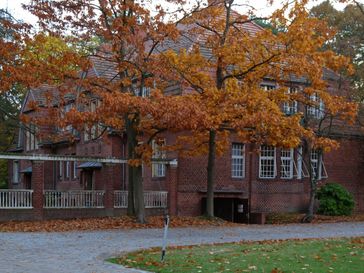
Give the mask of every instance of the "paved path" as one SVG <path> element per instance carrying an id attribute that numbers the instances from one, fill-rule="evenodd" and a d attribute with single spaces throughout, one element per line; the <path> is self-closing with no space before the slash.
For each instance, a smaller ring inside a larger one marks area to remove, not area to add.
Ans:
<path id="1" fill-rule="evenodd" d="M 136 230 L 99 231 L 87 232 L 45 233 L 0 233 L 0 273 L 111 273 L 122 272 L 129 273 L 142 271 L 128 269 L 105 262 L 105 259 L 124 252 L 161 245 L 162 229 L 142 229 Z M 344 237 L 359 236 L 364 236 L 364 222 L 358 223 L 345 223 L 306 225 L 269 226 L 257 226 L 253 225 L 249 226 L 233 227 L 224 228 L 220 227 L 208 228 L 181 228 L 171 229 L 169 233 L 169 245 L 181 245 L 250 240 L 254 241 L 272 239 Z"/>

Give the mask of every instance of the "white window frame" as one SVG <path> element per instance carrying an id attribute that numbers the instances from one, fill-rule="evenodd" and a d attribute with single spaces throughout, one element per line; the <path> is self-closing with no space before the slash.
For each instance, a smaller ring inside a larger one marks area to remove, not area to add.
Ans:
<path id="1" fill-rule="evenodd" d="M 294 150 L 293 148 L 289 149 L 283 149 L 282 147 L 281 152 L 280 158 L 281 162 L 281 169 L 280 173 L 281 175 L 281 179 L 293 179 L 294 169 L 294 163 L 293 165 L 294 157 Z"/>
<path id="2" fill-rule="evenodd" d="M 76 179 L 77 179 L 77 163 L 75 160 L 73 163 L 73 178 Z"/>
<path id="3" fill-rule="evenodd" d="M 166 167 L 165 163 L 152 163 L 152 177 L 165 177 L 166 175 Z M 166 151 L 162 150 L 162 152 L 159 148 L 161 145 L 158 145 L 156 141 L 154 139 L 152 142 L 152 146 L 153 154 L 152 159 L 165 159 L 166 157 Z M 162 146 L 166 145 L 166 140 L 164 139 L 163 141 L 159 141 L 159 143 L 163 143 L 162 144 Z"/>
<path id="4" fill-rule="evenodd" d="M 307 167 L 304 161 L 303 160 L 303 150 L 302 146 L 299 146 L 297 149 L 297 161 L 293 160 L 294 167 L 296 171 L 296 175 L 297 179 L 301 180 L 304 178 L 310 177 L 309 176 L 309 175 Z"/>
<path id="5" fill-rule="evenodd" d="M 324 114 L 324 111 L 325 107 L 323 102 L 315 92 L 314 94 L 310 95 L 310 101 L 316 105 L 308 106 L 307 110 L 307 114 L 312 117 L 318 119 L 323 118 Z"/>
<path id="6" fill-rule="evenodd" d="M 64 167 L 63 169 L 64 166 L 63 161 L 59 161 L 59 179 L 62 180 L 63 179 L 64 171 Z"/>
<path id="7" fill-rule="evenodd" d="M 231 156 L 231 174 L 232 178 L 244 178 L 245 176 L 245 145 L 241 143 L 232 143 Z"/>
<path id="8" fill-rule="evenodd" d="M 276 85 L 272 84 L 266 84 L 262 83 L 264 84 L 260 84 L 260 88 L 264 91 L 268 91 L 276 89 Z"/>
<path id="9" fill-rule="evenodd" d="M 36 136 L 37 129 L 35 125 L 31 124 L 30 123 L 29 128 L 26 128 L 26 151 L 30 151 L 35 150 L 39 148 L 38 141 L 37 137 Z"/>
<path id="10" fill-rule="evenodd" d="M 96 125 L 92 125 L 92 126 L 89 133 L 92 140 L 97 138 L 98 136 L 99 127 L 98 124 L 94 124 Z M 90 112 L 95 113 L 97 109 L 100 105 L 100 100 L 94 99 L 95 100 L 91 100 L 90 105 Z"/>
<path id="11" fill-rule="evenodd" d="M 70 161 L 66 161 L 66 171 L 65 178 L 68 179 L 70 178 Z"/>
<path id="12" fill-rule="evenodd" d="M 12 183 L 15 184 L 19 184 L 20 180 L 20 166 L 19 161 L 15 160 L 13 162 L 13 179 Z"/>
<path id="13" fill-rule="evenodd" d="M 283 103 L 283 112 L 287 115 L 291 115 L 297 113 L 298 109 L 298 102 L 296 101 L 287 101 Z M 289 87 L 287 91 L 288 96 L 289 95 L 297 93 L 298 89 L 297 87 Z"/>
<path id="14" fill-rule="evenodd" d="M 311 152 L 310 158 L 311 160 L 311 167 L 312 173 L 315 177 L 316 176 L 316 172 L 317 170 L 318 174 L 317 180 L 320 180 L 324 178 L 328 178 L 328 176 L 323 159 L 322 154 L 320 154 L 320 158 L 319 158 L 317 150 L 312 149 Z M 318 167 L 318 162 L 321 161 L 321 163 Z"/>
<path id="15" fill-rule="evenodd" d="M 141 88 L 141 89 L 140 91 L 140 87 L 138 87 L 134 88 L 134 95 L 137 96 L 143 97 L 145 97 L 143 98 L 150 97 L 151 93 L 151 88 L 149 87 L 145 87 L 145 86 Z"/>
<path id="16" fill-rule="evenodd" d="M 150 97 L 151 92 L 151 88 L 149 87 L 143 87 L 142 90 L 142 97 Z"/>
<path id="17" fill-rule="evenodd" d="M 84 142 L 88 142 L 90 139 L 90 131 L 87 125 L 85 125 L 84 134 Z"/>
<path id="18" fill-rule="evenodd" d="M 262 179 L 272 179 L 276 178 L 277 169 L 276 168 L 276 148 L 272 146 L 267 146 L 263 145 L 260 147 L 259 164 L 259 178 Z M 263 169 L 264 165 L 263 166 L 264 161 L 272 161 L 273 163 L 273 165 L 268 165 L 273 167 L 273 173 L 272 175 L 268 175 L 263 173 Z M 262 155 L 263 150 L 269 151 L 272 152 L 273 150 L 273 156 L 271 155 Z"/>
<path id="19" fill-rule="evenodd" d="M 66 113 L 67 113 L 74 107 L 73 103 L 71 103 L 64 106 L 64 113 L 62 117 L 63 118 L 64 118 Z M 72 131 L 73 128 L 71 124 L 67 124 L 69 125 L 66 125 L 65 130 L 69 132 Z"/>

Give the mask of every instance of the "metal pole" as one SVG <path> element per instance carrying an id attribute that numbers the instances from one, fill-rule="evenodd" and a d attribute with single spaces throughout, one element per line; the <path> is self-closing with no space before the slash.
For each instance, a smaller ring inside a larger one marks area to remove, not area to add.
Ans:
<path id="1" fill-rule="evenodd" d="M 164 233 L 162 247 L 161 262 L 163 262 L 165 257 L 166 251 L 167 239 L 168 229 L 170 218 L 169 220 L 169 215 L 166 215 L 164 219 Z"/>

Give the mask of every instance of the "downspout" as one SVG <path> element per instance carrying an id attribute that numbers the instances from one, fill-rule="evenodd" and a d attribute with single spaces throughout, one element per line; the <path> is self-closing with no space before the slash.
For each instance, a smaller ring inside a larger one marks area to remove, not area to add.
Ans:
<path id="1" fill-rule="evenodd" d="M 252 144 L 250 146 L 249 160 L 248 185 L 249 189 L 248 190 L 248 224 L 250 224 L 251 217 L 251 207 L 252 185 L 252 179 L 253 161 L 253 151 L 254 144 Z M 253 145 L 253 147 L 251 146 Z"/>

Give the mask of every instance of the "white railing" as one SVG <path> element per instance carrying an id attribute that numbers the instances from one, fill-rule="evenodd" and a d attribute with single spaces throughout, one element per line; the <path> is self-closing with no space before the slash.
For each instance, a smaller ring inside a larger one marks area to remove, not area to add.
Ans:
<path id="1" fill-rule="evenodd" d="M 0 209 L 29 209 L 33 208 L 32 205 L 32 198 L 33 190 L 20 190 L 10 189 L 8 190 L 0 190 Z"/>
<path id="2" fill-rule="evenodd" d="M 148 208 L 166 208 L 167 206 L 167 198 L 168 194 L 169 193 L 160 191 L 161 192 L 155 191 L 148 191 L 144 192 L 144 197 L 145 207 Z"/>
<path id="3" fill-rule="evenodd" d="M 117 208 L 127 208 L 128 200 L 128 192 L 126 191 L 114 191 L 114 207 Z"/>
<path id="4" fill-rule="evenodd" d="M 145 193 L 144 191 L 144 196 L 145 208 L 166 208 L 167 206 L 167 199 L 168 193 L 165 191 L 146 191 Z M 117 208 L 127 208 L 128 200 L 128 192 L 126 191 L 114 191 L 114 207 Z"/>
<path id="5" fill-rule="evenodd" d="M 84 190 L 74 191 L 63 191 L 46 190 L 44 193 L 44 208 L 104 208 L 104 191 L 88 191 Z"/>

